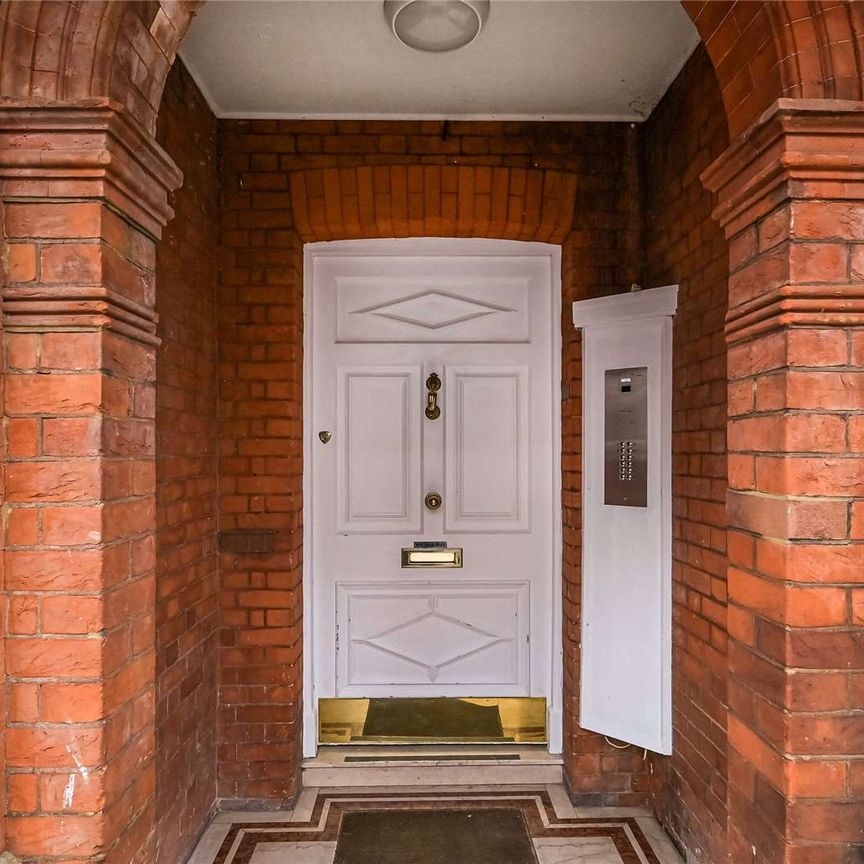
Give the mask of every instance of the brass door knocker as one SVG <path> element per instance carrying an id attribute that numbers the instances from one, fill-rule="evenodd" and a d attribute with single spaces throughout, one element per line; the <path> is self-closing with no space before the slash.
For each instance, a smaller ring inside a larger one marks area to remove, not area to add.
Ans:
<path id="1" fill-rule="evenodd" d="M 441 387 L 441 381 L 437 373 L 433 373 L 426 379 L 427 397 L 425 411 L 425 416 L 430 420 L 435 420 L 439 418 L 441 414 L 441 410 L 437 403 L 438 393 Z"/>

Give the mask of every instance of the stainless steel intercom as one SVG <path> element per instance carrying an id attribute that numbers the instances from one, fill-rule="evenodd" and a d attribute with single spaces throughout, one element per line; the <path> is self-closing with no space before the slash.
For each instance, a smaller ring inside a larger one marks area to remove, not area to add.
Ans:
<path id="1" fill-rule="evenodd" d="M 647 484 L 647 398 L 648 371 L 646 366 L 623 369 L 611 369 L 605 371 L 604 488 L 604 504 L 609 505 L 640 507 L 648 507 Z"/>

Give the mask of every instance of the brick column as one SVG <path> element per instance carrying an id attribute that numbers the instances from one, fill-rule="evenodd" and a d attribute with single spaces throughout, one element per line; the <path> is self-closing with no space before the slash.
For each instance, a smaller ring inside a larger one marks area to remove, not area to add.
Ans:
<path id="1" fill-rule="evenodd" d="M 719 195 L 716 213 L 730 241 L 729 311 L 727 316 L 729 411 L 729 833 L 731 860 L 739 864 L 847 864 L 864 852 L 864 572 L 864 178 L 864 104 L 782 99 L 703 174 L 703 182 Z"/>
<path id="2" fill-rule="evenodd" d="M 154 779 L 154 467 L 155 349 L 154 274 L 155 242 L 171 214 L 166 197 L 182 178 L 171 160 L 148 133 L 110 102 L 95 100 L 72 107 L 20 108 L 5 106 L 0 111 L 0 194 L 3 198 L 8 274 L 3 290 L 6 458 L 4 519 L 9 707 L 6 732 L 7 849 L 28 861 L 102 861 L 120 864 L 151 861 Z"/>

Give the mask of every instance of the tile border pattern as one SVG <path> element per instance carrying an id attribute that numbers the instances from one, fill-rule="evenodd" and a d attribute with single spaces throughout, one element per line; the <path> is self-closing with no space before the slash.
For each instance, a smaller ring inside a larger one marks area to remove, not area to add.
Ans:
<path id="1" fill-rule="evenodd" d="M 636 818 L 631 816 L 589 817 L 561 817 L 557 813 L 546 787 L 488 791 L 382 792 L 322 791 L 317 795 L 308 821 L 232 821 L 212 864 L 250 864 L 257 847 L 272 843 L 301 842 L 331 843 L 337 839 L 343 815 L 347 812 L 362 810 L 496 809 L 517 809 L 521 811 L 532 840 L 545 837 L 592 838 L 609 838 L 613 843 L 623 864 L 661 864 Z"/>

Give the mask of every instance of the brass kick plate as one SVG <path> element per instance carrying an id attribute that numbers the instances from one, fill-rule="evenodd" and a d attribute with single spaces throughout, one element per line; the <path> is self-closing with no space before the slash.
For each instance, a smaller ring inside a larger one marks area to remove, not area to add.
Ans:
<path id="1" fill-rule="evenodd" d="M 318 700 L 319 718 L 319 744 L 371 745 L 484 744 L 543 744 L 547 742 L 546 715 L 546 700 L 542 698 L 487 698 L 456 697 L 452 698 L 392 698 L 378 699 L 346 698 Z"/>
<path id="2" fill-rule="evenodd" d="M 401 568 L 462 568 L 463 550 L 457 547 L 455 548 L 438 548 L 432 549 L 402 548 L 401 553 Z"/>

